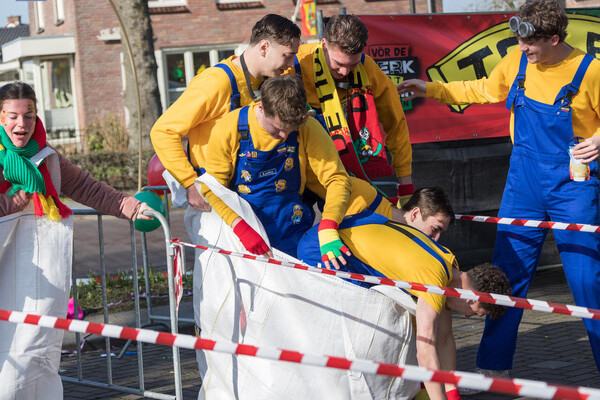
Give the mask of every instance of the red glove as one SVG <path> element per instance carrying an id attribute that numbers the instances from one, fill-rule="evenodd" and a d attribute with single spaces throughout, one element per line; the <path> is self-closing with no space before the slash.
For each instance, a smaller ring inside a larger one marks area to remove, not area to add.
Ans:
<path id="1" fill-rule="evenodd" d="M 461 399 L 458 388 L 456 388 L 446 392 L 447 399 L 450 400 L 461 400 Z"/>
<path id="2" fill-rule="evenodd" d="M 242 219 L 233 229 L 234 232 L 238 237 L 248 252 L 258 255 L 262 255 L 266 253 L 270 250 L 268 246 L 259 234 Z"/>

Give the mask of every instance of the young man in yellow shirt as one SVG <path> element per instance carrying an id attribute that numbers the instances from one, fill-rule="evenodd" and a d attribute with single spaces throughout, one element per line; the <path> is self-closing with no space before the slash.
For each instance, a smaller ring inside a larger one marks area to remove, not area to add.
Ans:
<path id="1" fill-rule="evenodd" d="M 206 69 L 192 79 L 188 87 L 177 100 L 161 116 L 152 128 L 151 137 L 154 148 L 163 165 L 185 189 L 188 202 L 191 207 L 205 211 L 209 210 L 208 204 L 202 198 L 193 184 L 194 179 L 203 171 L 206 155 L 206 150 L 211 130 L 216 122 L 229 111 L 249 104 L 256 100 L 258 95 L 258 88 L 265 78 L 273 77 L 279 75 L 292 65 L 299 46 L 301 31 L 293 22 L 286 18 L 275 14 L 268 14 L 255 24 L 252 30 L 249 46 L 240 57 L 232 56 L 213 67 Z M 187 157 L 181 143 L 181 138 L 187 135 L 189 144 Z"/>
<path id="2" fill-rule="evenodd" d="M 598 166 L 597 160 L 600 147 L 600 62 L 584 52 L 565 43 L 568 21 L 564 11 L 555 0 L 532 0 L 525 3 L 509 22 L 518 39 L 519 47 L 508 53 L 494 69 L 489 77 L 473 81 L 443 83 L 408 80 L 397 86 L 400 93 L 414 92 L 410 97 L 430 97 L 447 104 L 491 103 L 506 100 L 506 106 L 511 112 L 510 130 L 514 145 L 506 184 L 498 216 L 502 217 L 599 225 L 600 221 Z M 567 279 L 577 305 L 600 309 L 600 235 L 592 233 L 555 230 L 554 234 Z M 506 271 L 516 296 L 525 297 L 537 266 L 547 230 L 539 228 L 498 225 L 493 263 Z M 477 367 L 486 375 L 506 375 L 512 367 L 522 309 L 511 309 L 498 321 L 487 321 L 477 357 Z M 584 319 L 597 367 L 600 371 L 600 321 Z M 584 177 L 573 177 L 569 159 L 583 162 Z M 570 143 L 576 144 L 570 152 Z"/>
<path id="3" fill-rule="evenodd" d="M 386 217 L 368 209 L 358 214 L 347 216 L 339 226 L 340 239 L 349 247 L 352 254 L 341 268 L 344 271 L 426 284 L 492 293 L 511 294 L 507 277 L 500 269 L 489 264 L 482 264 L 464 273 L 459 270 L 455 257 L 449 250 L 435 242 L 431 236 L 438 237 L 443 225 L 438 226 L 427 235 L 422 230 L 431 225 L 433 215 L 449 220 L 454 214 L 446 196 L 438 187 L 417 190 L 405 207 L 405 223 L 390 220 Z M 505 312 L 506 307 L 438 295 L 422 291 L 408 290 L 410 294 L 417 298 L 416 315 L 417 357 L 419 366 L 435 369 L 456 370 L 456 350 L 452 329 L 451 311 L 456 311 L 468 317 L 475 315 L 488 315 L 496 319 Z M 316 228 L 311 228 L 302 238 L 298 246 L 298 258 L 314 266 L 319 259 Z M 460 399 L 456 386 L 430 382 L 424 385 L 431 400 Z M 373 286 L 359 281 L 351 281 L 359 286 Z M 414 218 L 416 210 L 423 215 L 422 219 Z"/>
<path id="4" fill-rule="evenodd" d="M 300 79 L 292 74 L 268 79 L 260 88 L 261 98 L 260 102 L 229 113 L 215 124 L 208 143 L 205 166 L 206 172 L 247 200 L 263 225 L 272 246 L 295 257 L 298 242 L 303 233 L 311 227 L 314 219 L 311 211 L 301 198 L 309 174 L 326 189 L 325 202 L 319 227 L 319 239 L 323 262 L 332 262 L 337 268 L 337 260 L 344 263 L 343 254 L 350 255 L 337 234 L 337 227 L 345 215 L 351 187 L 349 177 L 342 165 L 333 144 L 320 124 L 306 113 L 306 95 Z M 259 255 L 272 253 L 263 238 L 204 184 L 201 193 L 214 209 L 233 230 L 248 251 Z"/>
<path id="5" fill-rule="evenodd" d="M 411 177 L 412 152 L 407 125 L 399 97 L 391 80 L 379 67 L 372 58 L 363 53 L 368 37 L 368 31 L 363 22 L 353 15 L 335 15 L 328 21 L 322 42 L 300 45 L 295 65 L 295 73 L 302 78 L 307 94 L 308 102 L 327 129 L 346 168 L 352 175 L 370 182 L 379 180 L 382 194 L 396 205 L 398 196 L 402 197 L 400 206 L 407 201 L 414 190 Z M 392 156 L 390 160 L 386 154 L 386 147 Z M 382 181 L 393 183 L 384 185 Z"/>

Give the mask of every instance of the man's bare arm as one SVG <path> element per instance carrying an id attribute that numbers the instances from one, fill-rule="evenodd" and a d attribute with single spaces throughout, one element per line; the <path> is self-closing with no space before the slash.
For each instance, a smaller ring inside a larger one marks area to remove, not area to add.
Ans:
<path id="1" fill-rule="evenodd" d="M 419 366 L 437 370 L 441 369 L 441 365 L 437 350 L 438 333 L 440 321 L 440 316 L 423 298 L 418 298 L 416 311 L 417 339 L 416 337 L 417 349 L 417 357 Z M 446 400 L 444 388 L 442 384 L 431 382 L 426 382 L 425 387 L 431 400 Z"/>

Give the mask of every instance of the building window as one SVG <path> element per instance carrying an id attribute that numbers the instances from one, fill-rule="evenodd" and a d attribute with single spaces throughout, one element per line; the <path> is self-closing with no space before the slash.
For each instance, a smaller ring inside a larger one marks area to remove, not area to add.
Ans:
<path id="1" fill-rule="evenodd" d="M 44 31 L 45 23 L 44 24 L 43 6 L 44 2 L 39 1 L 35 1 L 37 2 L 34 2 L 34 13 L 35 19 L 37 26 L 37 32 L 39 33 Z"/>
<path id="2" fill-rule="evenodd" d="M 64 15 L 64 0 L 54 0 L 54 9 L 55 25 L 59 25 L 63 23 L 65 18 Z"/>
<path id="3" fill-rule="evenodd" d="M 220 61 L 234 55 L 237 45 L 230 45 L 217 48 L 203 48 L 181 49 L 170 51 L 165 51 L 164 55 L 165 77 L 167 93 L 166 99 L 168 108 L 180 96 L 194 76 L 200 73 L 207 68 L 216 64 Z"/>
<path id="4" fill-rule="evenodd" d="M 264 7 L 263 1 L 259 0 L 216 0 L 216 5 L 218 9 L 223 10 L 230 9 L 253 8 Z"/>
<path id="5" fill-rule="evenodd" d="M 188 5 L 186 0 L 149 0 L 148 3 L 149 8 L 170 7 L 177 7 L 184 6 Z"/>
<path id="6" fill-rule="evenodd" d="M 45 116 L 49 139 L 56 140 L 61 138 L 60 142 L 71 141 L 76 139 L 76 133 L 71 72 L 71 66 L 69 58 L 65 57 L 42 60 L 40 64 L 42 76 L 43 95 Z"/>

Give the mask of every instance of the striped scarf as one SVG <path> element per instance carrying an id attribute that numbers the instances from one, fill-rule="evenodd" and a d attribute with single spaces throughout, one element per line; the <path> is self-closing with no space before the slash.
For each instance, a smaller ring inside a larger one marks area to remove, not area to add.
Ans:
<path id="1" fill-rule="evenodd" d="M 33 135 L 24 148 L 19 148 L 14 145 L 1 125 L 0 128 L 0 164 L 3 168 L 4 176 L 6 180 L 0 187 L 0 193 L 4 193 L 11 188 L 7 195 L 12 196 L 19 190 L 33 194 L 34 210 L 35 215 L 39 217 L 46 215 L 50 220 L 57 221 L 61 218 L 66 218 L 73 212 L 59 200 L 58 195 L 45 162 L 37 166 L 29 160 L 46 146 L 46 131 L 40 119 L 36 116 L 37 120 Z"/>

